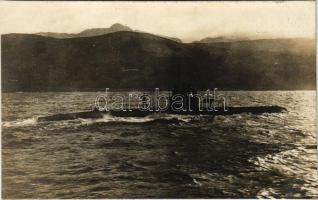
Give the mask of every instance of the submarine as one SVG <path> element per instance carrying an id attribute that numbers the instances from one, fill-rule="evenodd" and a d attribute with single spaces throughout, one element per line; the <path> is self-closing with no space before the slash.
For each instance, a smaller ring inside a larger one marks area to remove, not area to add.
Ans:
<path id="1" fill-rule="evenodd" d="M 72 113 L 58 114 L 48 116 L 38 117 L 38 121 L 56 121 L 82 119 L 95 119 L 102 118 L 106 115 L 110 115 L 116 117 L 145 117 L 150 115 L 164 113 L 162 114 L 185 115 L 207 115 L 211 116 L 224 115 L 230 115 L 246 113 L 254 114 L 273 113 L 279 113 L 287 111 L 287 109 L 283 107 L 275 105 L 269 106 L 260 106 L 240 107 L 236 107 L 230 106 L 225 109 L 225 107 L 215 107 L 212 110 L 207 108 L 201 109 L 199 100 L 192 95 L 197 93 L 193 88 L 180 89 L 176 89 L 172 90 L 172 96 L 169 91 L 168 107 L 166 110 L 148 109 L 144 110 L 144 109 L 137 108 L 117 110 L 101 110 L 97 107 L 90 111 L 76 112 Z M 186 101 L 184 97 L 182 103 L 182 107 L 179 107 L 179 109 L 174 109 L 175 103 L 180 103 L 180 99 L 179 101 L 174 98 L 176 96 L 186 96 L 190 97 L 190 101 Z M 140 98 L 145 104 L 146 99 Z"/>
<path id="2" fill-rule="evenodd" d="M 116 117 L 145 117 L 156 113 L 160 113 L 180 115 L 208 115 L 212 116 L 223 115 L 230 115 L 246 113 L 254 114 L 273 113 L 279 113 L 287 111 L 287 109 L 283 107 L 277 106 L 254 106 L 252 107 L 228 107 L 227 111 L 220 108 L 214 111 L 203 110 L 203 111 L 196 110 L 188 111 L 190 110 L 182 111 L 174 111 L 170 110 L 166 111 L 145 111 L 138 109 L 133 109 L 129 111 L 117 110 L 104 111 L 100 111 L 97 109 L 90 111 L 79 112 L 60 114 L 55 114 L 55 115 L 39 117 L 37 120 L 41 122 L 46 121 L 54 121 L 73 120 L 82 118 L 83 119 L 94 119 L 103 118 L 104 115 L 110 115 Z"/>

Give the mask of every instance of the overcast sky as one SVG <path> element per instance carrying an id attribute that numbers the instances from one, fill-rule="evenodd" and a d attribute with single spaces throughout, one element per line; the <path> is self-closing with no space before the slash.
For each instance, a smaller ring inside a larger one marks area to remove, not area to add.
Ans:
<path id="1" fill-rule="evenodd" d="M 179 38 L 185 41 L 197 40 L 208 37 L 239 35 L 253 36 L 257 38 L 290 37 L 307 37 L 314 38 L 315 34 L 315 2 L 203 2 L 101 2 L 12 2 L 6 1 L 0 3 L 0 33 L 23 33 L 46 32 L 57 32 L 76 33 L 88 28 L 99 28 L 108 27 L 115 23 L 120 23 L 135 29 L 147 32 Z"/>

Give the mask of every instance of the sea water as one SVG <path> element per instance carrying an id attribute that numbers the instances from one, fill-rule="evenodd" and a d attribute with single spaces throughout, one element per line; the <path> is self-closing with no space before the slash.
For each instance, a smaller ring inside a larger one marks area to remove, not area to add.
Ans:
<path id="1" fill-rule="evenodd" d="M 287 108 L 288 112 L 256 115 L 246 113 L 228 116 L 197 116 L 156 114 L 141 118 L 124 118 L 107 115 L 99 119 L 81 119 L 53 122 L 38 122 L 36 117 L 62 113 L 86 111 L 93 108 L 96 96 L 101 93 L 89 92 L 2 93 L 2 198 L 174 198 L 261 198 L 265 197 L 282 198 L 318 198 L 317 169 L 316 118 L 315 91 L 260 91 L 250 92 L 240 91 L 232 92 L 228 91 L 223 93 L 231 96 L 230 106 L 278 105 Z"/>

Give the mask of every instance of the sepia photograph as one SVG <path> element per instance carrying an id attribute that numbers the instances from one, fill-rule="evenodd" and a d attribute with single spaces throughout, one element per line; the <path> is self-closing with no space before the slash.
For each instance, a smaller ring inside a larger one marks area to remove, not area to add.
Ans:
<path id="1" fill-rule="evenodd" d="M 223 199 L 318 199 L 316 63 L 316 1 L 156 1 L 0 1 L 1 119 L 1 198 L 6 199 Z"/>

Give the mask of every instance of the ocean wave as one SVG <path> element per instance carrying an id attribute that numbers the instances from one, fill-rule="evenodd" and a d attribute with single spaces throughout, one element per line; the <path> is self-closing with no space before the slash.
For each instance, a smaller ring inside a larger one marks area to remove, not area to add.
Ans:
<path id="1" fill-rule="evenodd" d="M 14 121 L 10 121 L 2 122 L 2 127 L 14 127 L 29 126 L 35 125 L 37 122 L 37 118 L 29 118 L 27 119 L 20 120 Z"/>
<path id="2" fill-rule="evenodd" d="M 84 125 L 88 125 L 96 123 L 117 123 L 115 122 L 122 123 L 140 123 L 159 122 L 189 122 L 193 119 L 192 118 L 191 116 L 183 115 L 163 114 L 155 114 L 144 117 L 116 117 L 108 114 L 104 114 L 103 118 L 95 119 L 85 119 L 79 118 L 80 122 Z"/>
<path id="3" fill-rule="evenodd" d="M 31 118 L 13 121 L 8 121 L 2 122 L 2 127 L 12 128 L 17 127 L 21 127 L 34 126 L 40 124 L 47 124 L 43 126 L 47 128 L 47 125 L 51 125 L 64 127 L 68 125 L 76 126 L 77 125 L 89 125 L 97 123 L 142 123 L 157 123 L 155 122 L 162 123 L 171 123 L 184 122 L 182 123 L 190 122 L 193 118 L 193 116 L 182 115 L 166 114 L 158 113 L 160 114 L 155 114 L 144 117 L 116 117 L 109 114 L 105 114 L 102 118 L 93 119 L 93 118 L 86 119 L 80 118 L 72 120 L 55 121 L 39 122 L 35 116 L 35 118 Z"/>
<path id="4" fill-rule="evenodd" d="M 258 198 L 271 197 L 275 197 L 279 194 L 291 192 L 298 193 L 306 193 L 307 196 L 317 196 L 318 194 L 317 190 L 315 189 L 318 185 L 317 184 L 317 175 L 316 170 L 311 170 L 311 164 L 316 162 L 316 149 L 312 147 L 317 146 L 313 144 L 304 146 L 302 145 L 295 145 L 299 147 L 293 149 L 284 151 L 274 154 L 270 154 L 264 157 L 256 157 L 249 160 L 256 165 L 259 170 L 272 171 L 278 174 L 284 175 L 288 175 L 286 178 L 286 183 L 290 182 L 293 184 L 287 184 L 282 187 L 270 188 L 272 187 L 264 188 L 259 192 L 257 196 Z M 295 188 L 300 188 L 298 192 Z M 302 187 L 305 183 L 306 188 Z"/>

